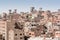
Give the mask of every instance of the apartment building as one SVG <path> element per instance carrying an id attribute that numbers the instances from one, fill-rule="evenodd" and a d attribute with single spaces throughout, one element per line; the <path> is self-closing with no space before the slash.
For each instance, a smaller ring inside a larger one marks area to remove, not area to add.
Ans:
<path id="1" fill-rule="evenodd" d="M 0 20 L 0 33 L 1 37 L 0 35 L 1 39 L 2 40 L 6 40 L 7 35 L 6 37 L 7 33 L 7 22 L 2 20 Z"/>

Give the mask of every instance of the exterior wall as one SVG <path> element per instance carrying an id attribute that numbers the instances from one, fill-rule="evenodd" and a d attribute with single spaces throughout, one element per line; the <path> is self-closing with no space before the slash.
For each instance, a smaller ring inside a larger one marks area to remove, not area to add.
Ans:
<path id="1" fill-rule="evenodd" d="M 14 31 L 13 30 L 9 30 L 9 40 L 14 40 Z"/>
<path id="2" fill-rule="evenodd" d="M 1 33 L 3 38 L 6 40 L 6 36 L 7 30 L 6 31 L 7 26 L 7 22 L 5 21 L 0 21 L 0 33 Z"/>
<path id="3" fill-rule="evenodd" d="M 24 34 L 23 30 L 15 29 L 14 36 L 14 40 L 24 40 Z"/>
<path id="4" fill-rule="evenodd" d="M 15 22 L 17 21 L 10 21 L 12 22 L 8 22 L 8 33 L 7 31 L 8 36 L 8 40 L 24 40 L 24 29 L 20 30 L 22 29 L 16 29 L 15 26 Z"/>

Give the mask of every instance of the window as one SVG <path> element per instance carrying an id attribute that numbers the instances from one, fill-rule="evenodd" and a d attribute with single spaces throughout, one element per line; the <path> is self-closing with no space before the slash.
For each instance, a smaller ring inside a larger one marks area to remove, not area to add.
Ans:
<path id="1" fill-rule="evenodd" d="M 36 24 L 31 24 L 31 26 L 36 26 Z"/>
<path id="2" fill-rule="evenodd" d="M 31 35 L 31 33 L 28 34 Z"/>
<path id="3" fill-rule="evenodd" d="M 59 23 L 60 23 L 60 21 L 56 21 Z"/>
<path id="4" fill-rule="evenodd" d="M 22 39 L 22 37 L 19 38 Z"/>
<path id="5" fill-rule="evenodd" d="M 17 36 L 17 34 L 14 35 Z"/>
<path id="6" fill-rule="evenodd" d="M 30 17 L 28 16 L 27 14 L 26 18 Z"/>
<path id="7" fill-rule="evenodd" d="M 22 35 L 22 34 L 23 33 L 19 34 Z"/>
<path id="8" fill-rule="evenodd" d="M 2 39 L 2 35 L 0 35 L 0 39 Z"/>

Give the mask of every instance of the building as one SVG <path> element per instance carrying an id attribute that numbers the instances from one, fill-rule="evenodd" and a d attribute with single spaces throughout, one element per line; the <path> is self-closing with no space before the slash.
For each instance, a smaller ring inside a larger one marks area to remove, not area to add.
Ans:
<path id="1" fill-rule="evenodd" d="M 0 20 L 0 36 L 3 40 L 7 40 L 7 22 L 2 20 Z"/>

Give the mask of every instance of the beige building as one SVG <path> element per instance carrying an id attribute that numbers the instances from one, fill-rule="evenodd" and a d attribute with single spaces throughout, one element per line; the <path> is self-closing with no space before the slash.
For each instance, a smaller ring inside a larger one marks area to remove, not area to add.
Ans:
<path id="1" fill-rule="evenodd" d="M 7 35 L 6 37 L 7 33 L 7 22 L 2 20 L 0 20 L 0 35 L 1 35 L 3 40 L 7 40 L 6 39 Z"/>
<path id="2" fill-rule="evenodd" d="M 14 17 L 13 15 L 13 19 L 7 21 L 8 25 L 7 23 L 7 40 L 24 40 L 24 27 L 23 29 L 24 25 L 23 27 L 22 23 L 19 23 L 21 22 L 17 20 L 19 19 L 15 19 L 16 17 L 17 16 Z"/>

